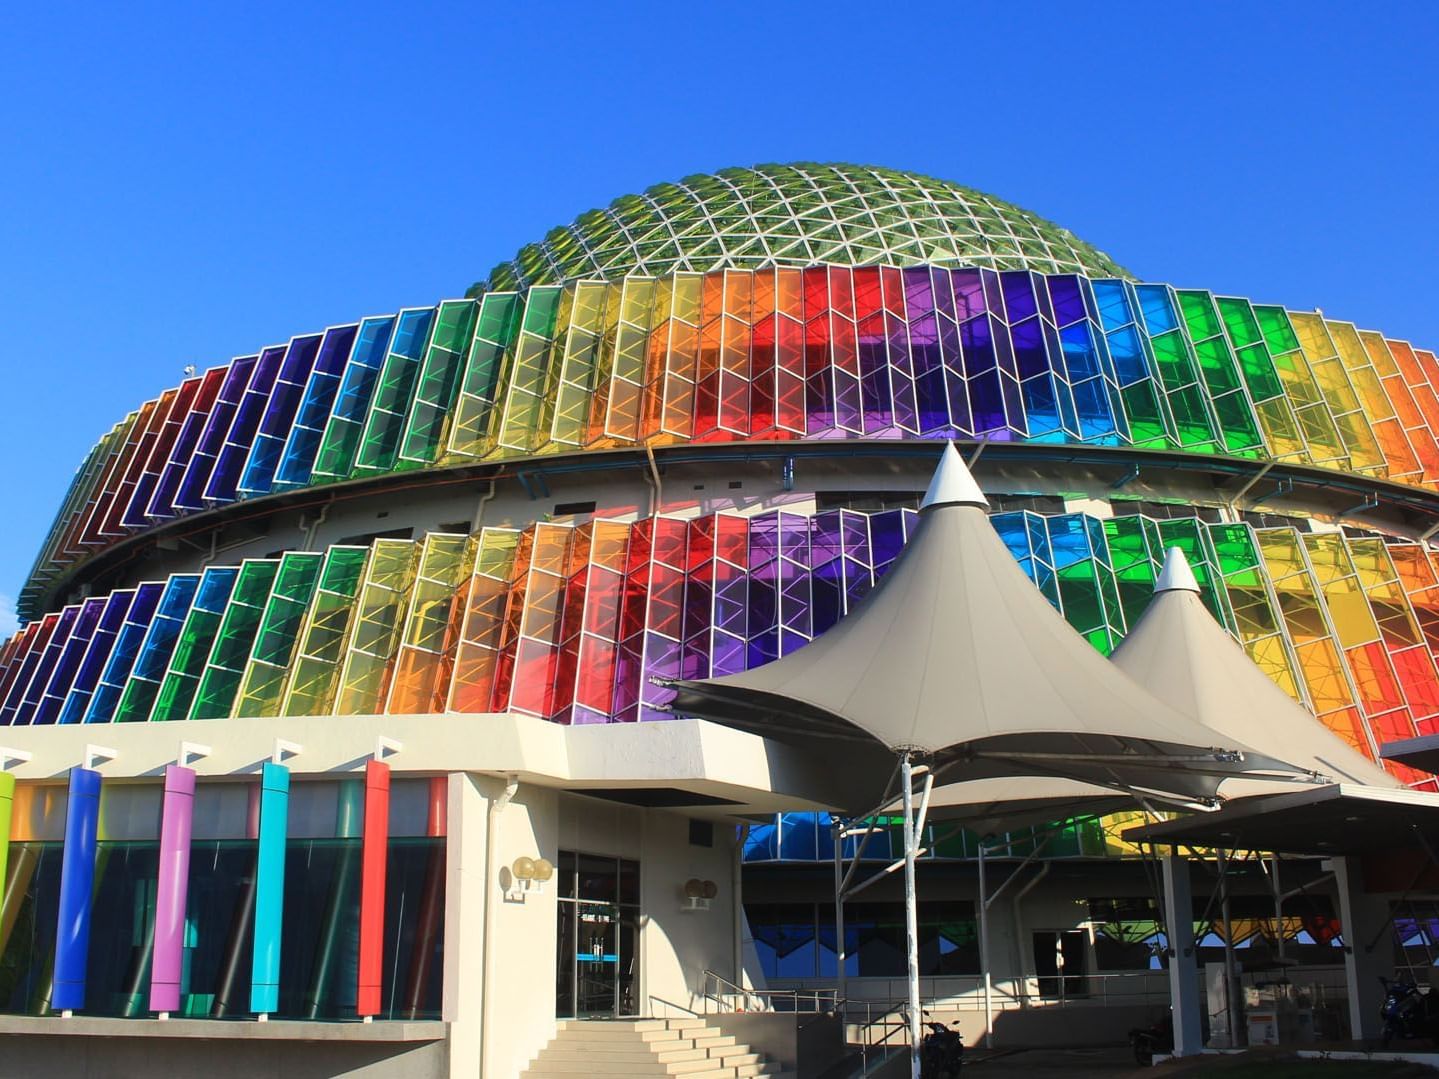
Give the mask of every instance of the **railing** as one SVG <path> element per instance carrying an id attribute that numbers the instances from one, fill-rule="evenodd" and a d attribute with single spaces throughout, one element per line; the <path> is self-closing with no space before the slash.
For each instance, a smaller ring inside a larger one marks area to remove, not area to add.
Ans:
<path id="1" fill-rule="evenodd" d="M 817 988 L 773 990 L 761 990 L 737 985 L 707 968 L 703 973 L 700 994 L 704 1014 L 711 1014 L 712 1004 L 716 1014 L 739 1012 L 761 1012 L 821 1013 L 834 1012 L 838 996 L 833 988 Z"/>
<path id="2" fill-rule="evenodd" d="M 908 1050 L 908 1001 L 898 1001 L 881 1006 L 880 1002 L 863 999 L 847 1000 L 838 1001 L 837 1008 L 841 1022 L 843 1039 L 848 1044 L 858 1044 L 861 1057 L 861 1075 L 868 1075 L 872 1055 L 877 1063 L 886 1059 L 894 1052 Z M 858 1023 L 854 1038 L 850 1034 L 850 1012 L 861 1012 L 865 1015 L 863 1021 Z"/>
<path id="3" fill-rule="evenodd" d="M 647 1015 L 654 1018 L 669 1018 L 669 1010 L 674 1010 L 688 1017 L 699 1017 L 700 1013 L 688 1007 L 651 994 L 648 998 L 649 1008 Z M 657 1005 L 660 1010 L 656 1010 Z"/>
<path id="4" fill-rule="evenodd" d="M 1028 975 L 1021 978 L 996 978 L 991 985 L 992 1007 L 997 1010 L 1031 1007 L 1078 1007 L 1112 1004 L 1168 1004 L 1169 995 L 1167 973 L 1159 970 L 1042 976 Z M 945 1011 L 983 1011 L 983 979 L 972 975 L 923 976 L 920 988 L 924 1008 Z M 908 986 L 904 977 L 849 977 L 846 1006 L 852 1008 L 866 1001 L 883 1008 L 906 997 Z M 811 987 L 803 983 L 785 988 L 808 992 Z"/>

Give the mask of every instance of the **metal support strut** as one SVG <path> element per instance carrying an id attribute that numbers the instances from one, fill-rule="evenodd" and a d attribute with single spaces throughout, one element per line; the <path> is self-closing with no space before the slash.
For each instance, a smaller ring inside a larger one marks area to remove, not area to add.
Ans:
<path id="1" fill-rule="evenodd" d="M 920 1079 L 921 1020 L 918 963 L 916 876 L 915 854 L 918 844 L 913 802 L 913 773 L 910 753 L 906 751 L 901 760 L 904 824 L 904 874 L 908 991 L 908 1017 L 912 1079 Z"/>

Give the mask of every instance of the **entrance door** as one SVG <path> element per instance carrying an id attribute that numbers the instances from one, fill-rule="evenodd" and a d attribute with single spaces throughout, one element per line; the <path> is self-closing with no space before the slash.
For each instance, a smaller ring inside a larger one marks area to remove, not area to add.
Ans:
<path id="1" fill-rule="evenodd" d="M 1060 931 L 1037 931 L 1033 933 L 1033 953 L 1040 996 L 1065 998 L 1083 995 L 1086 970 L 1086 933 L 1082 930 L 1064 930 Z"/>
<path id="2" fill-rule="evenodd" d="M 618 948 L 618 920 L 616 908 L 606 904 L 581 902 L 577 904 L 578 926 L 576 960 L 576 1018 L 611 1017 L 617 1014 L 619 957 Z"/>
<path id="3" fill-rule="evenodd" d="M 636 862 L 561 851 L 558 866 L 556 1016 L 563 1018 L 606 1018 L 639 1015 L 639 867 Z"/>

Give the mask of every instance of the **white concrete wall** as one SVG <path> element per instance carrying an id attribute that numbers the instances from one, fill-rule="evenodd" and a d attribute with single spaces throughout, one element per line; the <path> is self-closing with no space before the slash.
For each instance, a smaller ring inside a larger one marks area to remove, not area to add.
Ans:
<path id="1" fill-rule="evenodd" d="M 451 1023 L 450 1074 L 457 1079 L 514 1079 L 554 1036 L 556 903 L 554 886 L 520 893 L 512 887 L 509 865 L 519 856 L 555 858 L 558 848 L 557 792 L 539 787 L 519 786 L 508 805 L 498 808 L 506 786 L 503 779 L 457 773 L 450 776 L 449 873 L 446 921 L 445 1019 Z"/>

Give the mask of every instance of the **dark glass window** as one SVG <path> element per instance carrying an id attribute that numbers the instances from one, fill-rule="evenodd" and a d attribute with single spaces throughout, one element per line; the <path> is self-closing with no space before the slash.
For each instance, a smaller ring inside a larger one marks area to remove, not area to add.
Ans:
<path id="1" fill-rule="evenodd" d="M 581 854 L 578 857 L 578 897 L 583 900 L 599 901 L 612 903 L 617 901 L 617 879 L 615 859 Z"/>
<path id="2" fill-rule="evenodd" d="M 287 847 L 279 1018 L 355 1019 L 360 861 L 360 840 L 291 840 Z M 192 847 L 184 944 L 186 952 L 180 1014 L 189 1017 L 249 1017 L 255 859 L 254 840 L 196 841 Z M 87 974 L 86 1015 L 147 1016 L 158 871 L 158 844 L 151 842 L 100 842 L 96 862 L 96 886 Z M 382 1018 L 437 1018 L 441 1007 L 445 871 L 444 838 L 393 838 L 388 847 Z M 0 1012 L 39 1014 L 45 1009 L 53 952 L 61 854 L 60 844 L 15 844 L 10 858 L 24 895 L 7 940 L 0 940 Z"/>
<path id="3" fill-rule="evenodd" d="M 831 904 L 759 904 L 745 905 L 763 971 L 771 978 L 835 977 L 838 968 L 833 908 Z M 845 907 L 846 975 L 854 977 L 902 977 L 906 971 L 904 914 L 902 902 L 850 903 Z M 918 911 L 920 973 L 926 976 L 973 974 L 980 970 L 973 904 L 967 901 L 920 901 Z"/>

